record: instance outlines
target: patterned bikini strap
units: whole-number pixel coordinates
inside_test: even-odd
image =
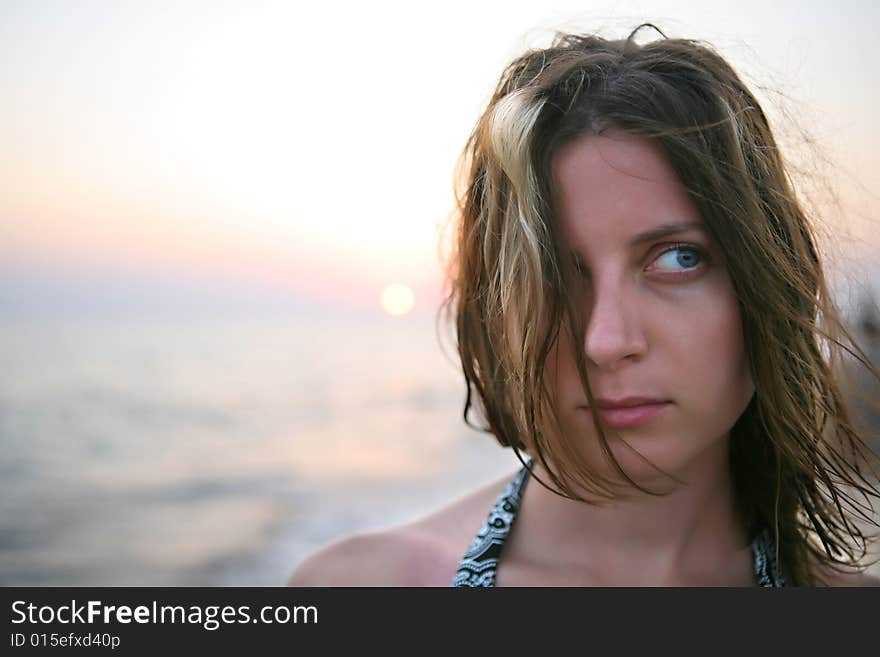
[[[775,543],[772,538],[769,529],[765,528],[757,534],[751,545],[754,562],[754,571],[757,584],[762,587],[777,588],[786,587],[786,579],[781,565],[777,562]]]
[[[498,498],[460,562],[452,583],[453,587],[494,587],[496,571],[505,542],[515,521],[524,489],[530,473],[529,468],[523,467],[507,485],[502,493]]]

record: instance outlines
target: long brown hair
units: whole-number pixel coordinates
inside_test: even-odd
[[[477,403],[485,424],[477,427],[494,435],[502,445],[526,451],[545,466],[557,494],[589,501],[574,490],[587,491],[593,500],[613,497],[611,480],[592,470],[572,443],[550,429],[559,421],[544,378],[544,366],[561,330],[582,336],[585,318],[572,293],[574,272],[552,212],[551,157],[561,145],[579,135],[614,128],[660,144],[722,251],[739,302],[743,334],[756,392],[730,433],[730,463],[736,503],[749,532],[770,528],[789,582],[798,586],[822,583],[820,573],[839,565],[859,565],[866,555],[867,537],[854,519],[873,523],[873,498],[878,497],[870,453],[853,423],[836,373],[843,354],[851,354],[879,380],[880,375],[851,336],[831,299],[810,220],[798,198],[764,111],[732,67],[708,45],[692,40],[664,38],[639,45],[635,39],[641,25],[624,40],[610,40],[592,35],[560,34],[548,48],[529,51],[509,64],[467,143],[460,165],[459,209],[448,273],[449,291],[440,312],[453,321],[466,385],[465,422]],[[619,474],[638,488],[613,457],[599,421],[593,417],[600,444]],[[593,403],[582,349],[573,351],[586,397]]]

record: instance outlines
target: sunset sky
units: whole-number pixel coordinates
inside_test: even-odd
[[[618,2],[614,3],[518,1],[420,3],[412,2],[58,2],[5,0],[0,9],[0,299],[25,298],[34,290],[79,281],[89,290],[134,281],[184,288],[192,281],[214,281],[219,288],[241,286],[377,309],[384,286],[398,282],[415,290],[416,310],[433,310],[439,291],[438,231],[451,210],[454,163],[504,64],[526,47],[544,44],[553,29],[596,30],[617,36],[643,20],[652,20],[670,35],[703,39],[715,44],[749,80],[787,96],[787,110],[816,140],[833,165],[825,172],[840,191],[846,218],[828,227],[841,239],[840,258],[865,259],[880,245],[880,131],[876,126],[880,53],[875,32],[880,10],[874,2]]]

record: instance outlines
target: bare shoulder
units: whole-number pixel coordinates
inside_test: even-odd
[[[831,568],[827,567],[821,570],[824,574],[822,577],[829,587],[880,587],[880,578],[870,573],[861,571],[854,569],[845,569],[841,568],[832,570]]]
[[[871,574],[860,572],[853,572],[851,573],[835,573],[828,578],[829,586],[838,587],[880,587],[880,578]]]
[[[380,531],[360,533],[337,540],[322,547],[302,561],[294,570],[287,585],[299,587],[370,586],[374,587],[391,586],[448,586],[453,579],[458,563],[509,477],[489,484],[414,522]]]
[[[405,526],[388,530],[353,535],[335,541],[321,548],[307,558],[296,567],[288,582],[289,586],[397,586],[416,585],[419,580],[419,567],[421,562],[431,559],[437,547],[426,537],[420,536]]]

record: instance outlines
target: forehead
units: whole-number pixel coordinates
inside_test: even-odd
[[[608,242],[628,242],[634,236],[665,225],[682,224],[702,224],[701,216],[660,146],[644,138],[617,132],[609,132],[602,135],[584,135],[564,144],[554,155],[552,163],[554,202],[563,233],[572,246],[584,247],[599,242],[606,246]]]

